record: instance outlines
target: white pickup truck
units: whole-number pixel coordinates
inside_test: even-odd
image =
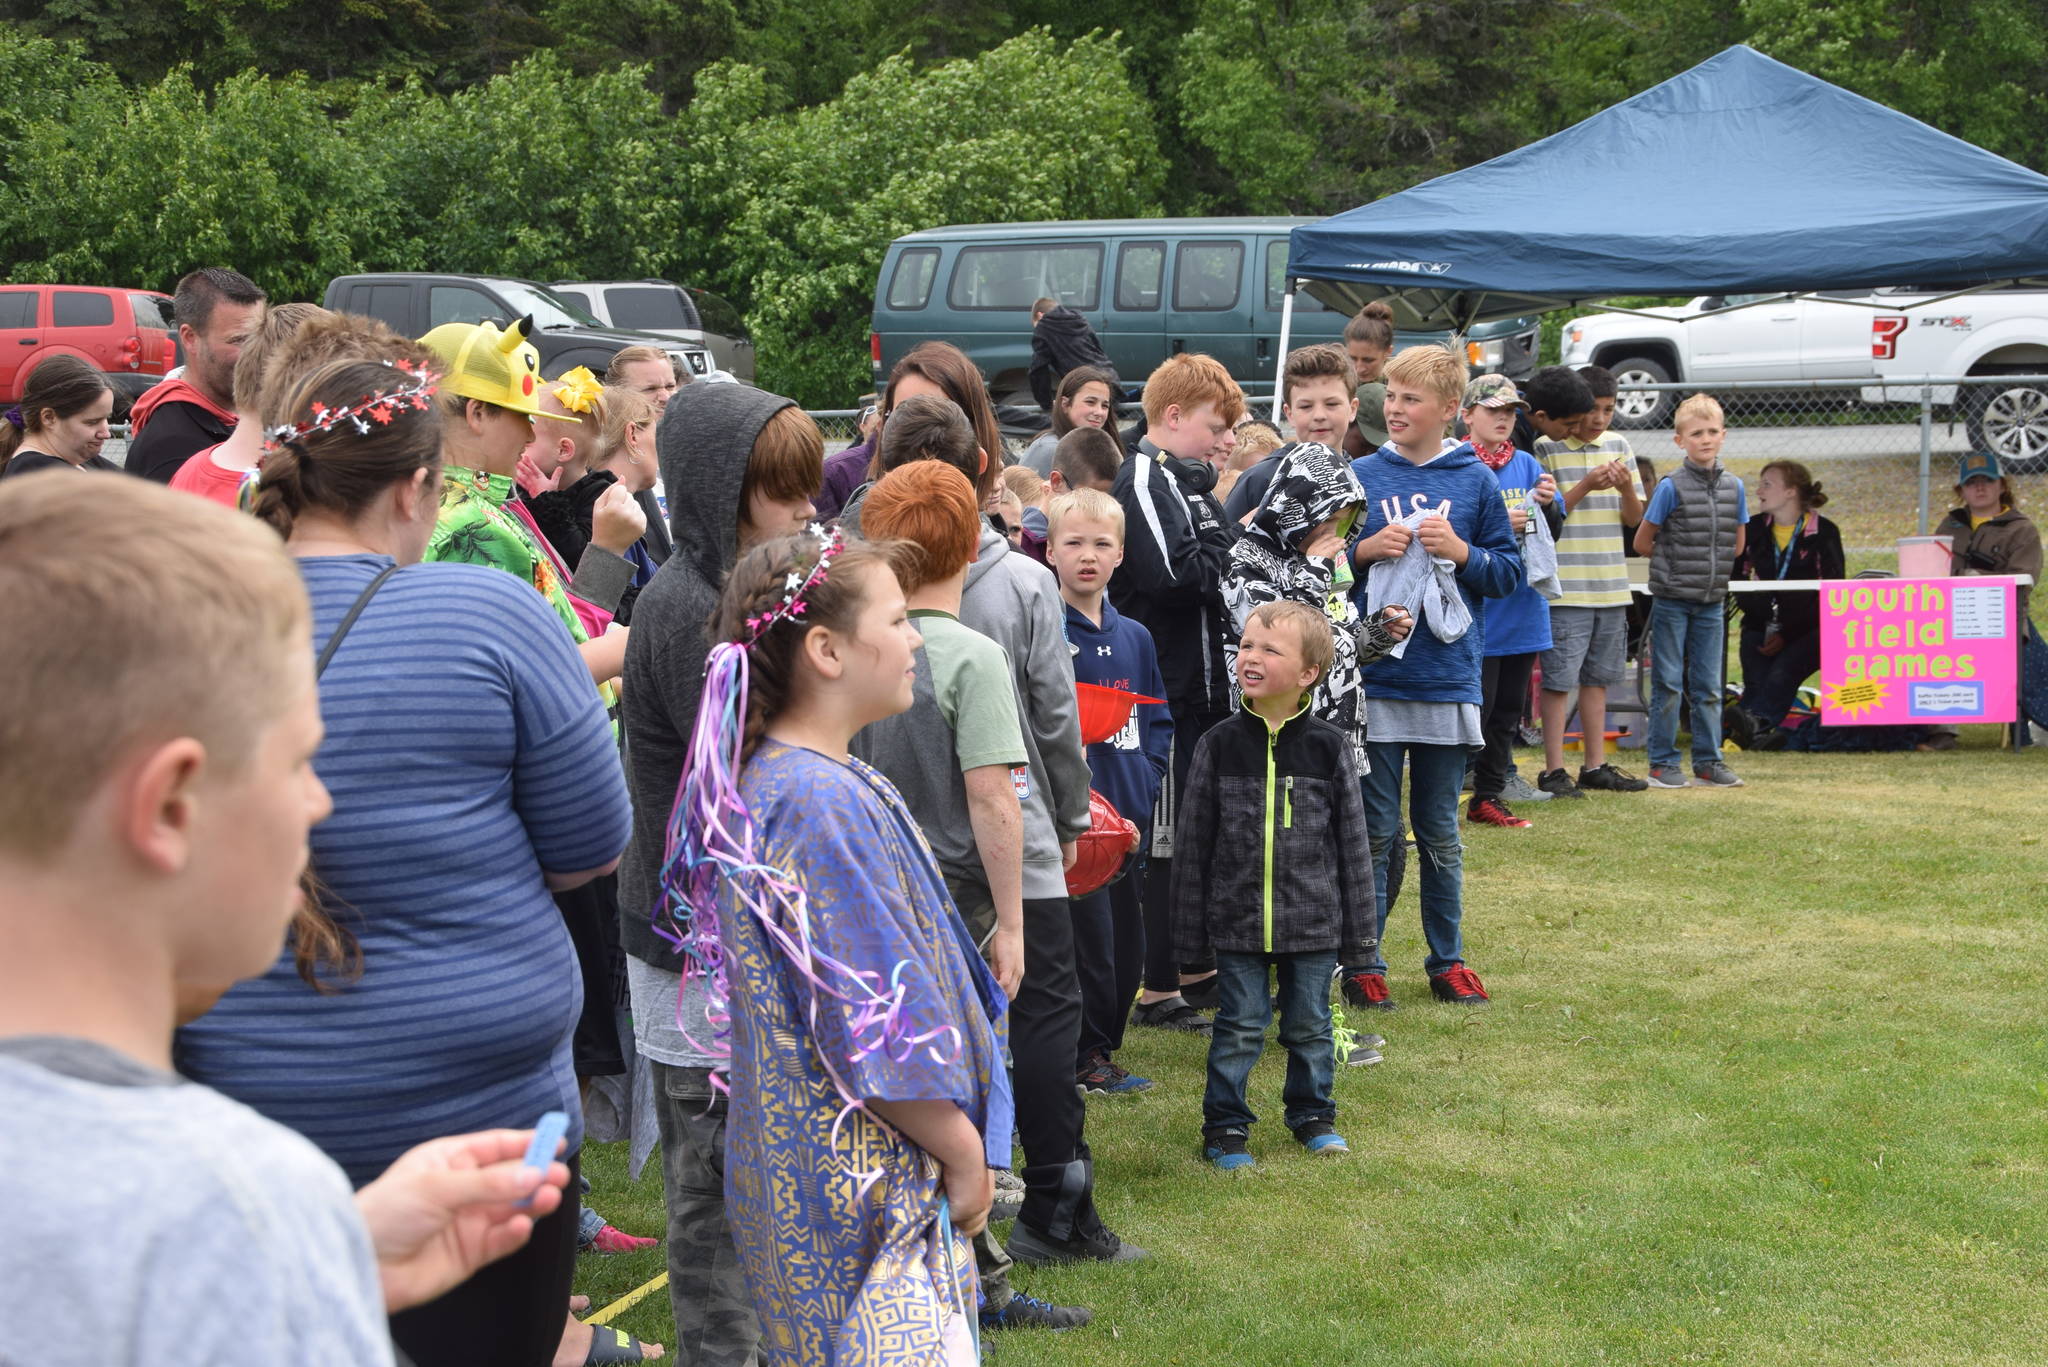
[[[1876,382],[1910,376],[2048,375],[2048,291],[2008,288],[1945,297],[1925,289],[1898,287],[1867,291],[1837,291],[1793,298],[1769,295],[1701,296],[1682,306],[1590,315],[1570,320],[1563,329],[1562,362],[1567,365],[1599,364],[1614,372],[1622,385],[1680,381],[1709,387],[1721,381],[1874,381],[1858,394],[1864,403],[1918,401],[1920,386],[1887,388]],[[1959,409],[1973,447],[1995,451],[2016,473],[2048,469],[2048,388],[2035,383],[1935,386],[1932,397],[1942,410]],[[1679,395],[1668,392],[1622,394],[1617,405],[1616,426],[1640,428],[1665,425]]]

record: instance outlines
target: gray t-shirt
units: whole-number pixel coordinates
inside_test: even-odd
[[[1444,701],[1391,699],[1367,695],[1367,742],[1451,745],[1477,749],[1483,746],[1480,709],[1476,704]]]
[[[283,1363],[381,1367],[394,1361],[370,1242],[341,1169],[303,1138],[208,1088],[140,1064],[97,1043],[69,1037],[23,1036],[0,1043],[0,1273],[7,1308],[0,1315],[0,1364],[42,1367],[226,1367]]]
[[[708,1068],[725,1066],[729,1059],[707,1052],[715,1037],[707,1015],[708,990],[702,978],[693,978],[685,991],[680,973],[669,971],[628,955],[626,959],[629,996],[636,1045],[640,1053],[653,1061],[675,1067]],[[683,1029],[678,1027],[678,997],[681,1001]]]

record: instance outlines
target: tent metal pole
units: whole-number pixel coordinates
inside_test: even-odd
[[[1921,389],[1920,412],[1919,485],[1918,512],[1918,535],[1925,536],[1929,534],[1933,392],[1930,386]]]
[[[1294,309],[1296,281],[1290,277],[1286,283],[1287,287],[1283,297],[1282,316],[1275,365],[1272,400],[1272,419],[1277,427],[1280,420],[1284,386],[1283,379],[1288,358]]]

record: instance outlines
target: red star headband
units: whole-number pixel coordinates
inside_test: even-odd
[[[310,418],[295,424],[283,424],[266,430],[266,451],[294,444],[312,433],[333,431],[343,423],[352,424],[359,434],[369,435],[373,424],[384,427],[409,411],[425,411],[438,390],[440,375],[423,365],[403,359],[381,363],[411,377],[411,382],[386,391],[370,394],[347,406],[333,407],[315,403]]]

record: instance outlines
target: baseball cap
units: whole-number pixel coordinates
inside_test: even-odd
[[[1515,383],[1503,374],[1491,373],[1474,378],[1466,387],[1461,407],[1516,408],[1527,412],[1529,405],[1520,395]]]
[[[577,417],[542,411],[539,401],[540,376],[539,353],[526,339],[533,329],[530,315],[501,330],[492,322],[442,324],[419,339],[448,368],[440,383],[443,391],[467,399],[474,399],[526,415],[575,424]]]
[[[1988,451],[1978,451],[1964,455],[1958,464],[1957,484],[1965,483],[1974,478],[1986,478],[1995,480],[2002,478],[2002,471],[1995,454]]]

